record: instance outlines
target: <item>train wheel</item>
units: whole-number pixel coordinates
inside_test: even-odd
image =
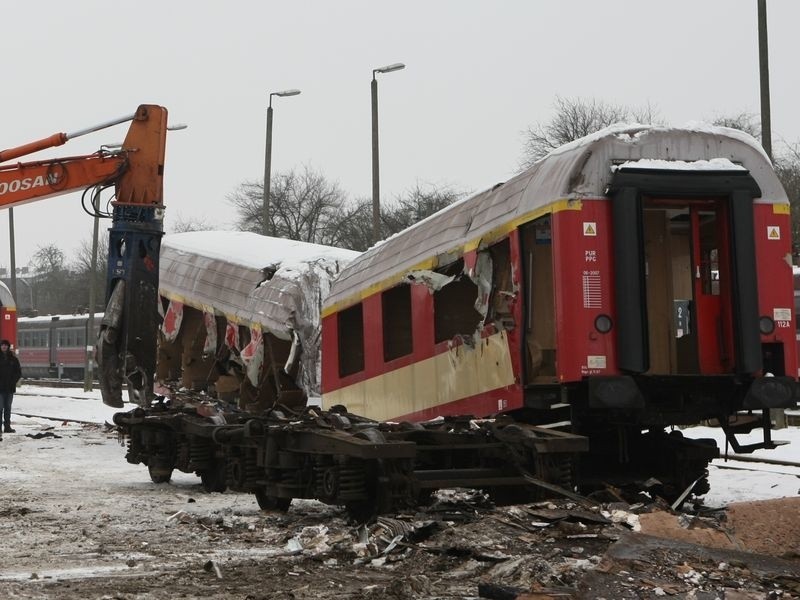
[[[257,502],[261,510],[270,511],[277,511],[286,512],[291,504],[291,498],[283,498],[267,495],[266,491],[262,490],[256,490],[255,494]]]
[[[171,468],[156,466],[148,466],[148,469],[151,480],[154,483],[166,483],[170,481],[172,473],[172,469]]]

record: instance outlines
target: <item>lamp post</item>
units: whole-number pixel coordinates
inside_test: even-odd
[[[771,121],[770,102],[769,70],[768,49],[767,16],[766,0],[758,0],[758,35],[759,57],[760,87],[761,122],[761,134],[762,146],[769,157],[772,161]]]
[[[263,198],[263,224],[262,231],[263,235],[269,235],[269,210],[270,188],[271,166],[272,129],[273,109],[271,105],[273,96],[285,97],[298,95],[302,92],[297,89],[291,89],[278,92],[273,92],[269,94],[269,103],[267,113],[266,138],[265,161],[264,187]]]
[[[371,93],[372,125],[372,201],[373,214],[372,216],[373,234],[373,244],[380,240],[380,196],[379,171],[378,117],[377,73],[388,73],[406,68],[403,63],[395,63],[383,67],[377,68],[372,70]]]

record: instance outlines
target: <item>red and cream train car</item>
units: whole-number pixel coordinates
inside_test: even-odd
[[[718,418],[737,452],[772,446],[767,408],[795,406],[798,370],[793,303],[789,202],[766,156],[755,140],[735,130],[717,127],[682,129],[636,126],[615,126],[562,147],[511,180],[455,204],[379,244],[349,264],[334,283],[323,311],[323,403],[382,420],[425,420],[442,415],[511,413],[523,420],[571,430],[591,438],[584,473],[610,469],[634,475],[641,463],[650,474],[654,455],[666,477],[683,471],[676,482],[699,476],[717,449],[708,443],[685,440],[668,427]],[[741,447],[734,436],[762,426],[765,441]]]

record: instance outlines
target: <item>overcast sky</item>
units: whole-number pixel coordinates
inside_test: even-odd
[[[12,147],[59,131],[70,132],[133,112],[140,103],[162,104],[170,110],[170,123],[188,123],[188,130],[169,133],[165,178],[166,230],[178,220],[203,220],[230,229],[235,219],[227,198],[242,182],[263,180],[267,93],[290,88],[302,89],[301,96],[274,99],[273,172],[310,165],[338,183],[353,198],[371,196],[370,84],[372,68],[403,61],[407,69],[379,76],[381,176],[382,197],[391,198],[414,186],[417,181],[478,191],[510,177],[520,161],[524,128],[552,117],[554,96],[595,98],[614,103],[654,106],[671,125],[760,110],[757,38],[757,0],[661,0],[373,1],[233,2],[140,0],[136,2],[54,1],[3,3],[0,53],[3,58],[0,148]],[[773,140],[800,141],[797,29],[800,22],[799,0],[768,0]],[[71,259],[81,241],[91,239],[92,221],[81,208],[78,193],[16,208],[17,267],[25,265],[39,246],[55,242]],[[33,156],[41,158],[89,153],[123,138],[127,126],[118,126]],[[0,266],[9,266],[8,219],[6,210],[0,211]]]

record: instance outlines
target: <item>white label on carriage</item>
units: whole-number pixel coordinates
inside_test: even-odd
[[[583,222],[583,236],[597,236],[597,229],[596,222]]]
[[[507,409],[508,403],[506,399],[498,399],[497,402],[497,410],[500,411]]]
[[[767,236],[769,240],[781,240],[780,231],[780,226],[767,226]]]
[[[606,369],[606,355],[588,355],[587,358],[587,365],[589,369]]]
[[[775,308],[773,311],[773,320],[777,322],[782,321],[791,321],[792,313],[791,309],[787,308]]]

